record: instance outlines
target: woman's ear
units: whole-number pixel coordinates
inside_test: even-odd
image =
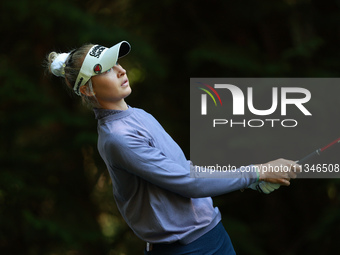
[[[95,95],[94,91],[91,91],[88,87],[87,85],[84,85],[79,88],[81,94],[82,94],[88,97],[95,96]]]

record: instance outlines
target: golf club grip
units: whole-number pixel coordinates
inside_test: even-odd
[[[302,164],[303,164],[316,156],[319,156],[320,154],[320,149],[317,150],[313,152],[301,159],[296,162],[296,163],[301,165]]]

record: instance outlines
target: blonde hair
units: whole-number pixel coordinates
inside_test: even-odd
[[[85,57],[88,52],[94,45],[92,44],[86,44],[76,49],[71,51],[68,57],[65,62],[64,72],[65,72],[64,76],[65,76],[64,80],[68,88],[73,92],[73,86],[75,83]],[[83,104],[91,108],[95,107],[100,108],[100,105],[95,96],[89,96],[81,94]],[[54,52],[49,53],[47,57],[47,68],[49,73],[52,73],[51,69],[51,65],[56,58],[57,58],[60,53]],[[87,94],[92,94],[92,86],[87,83],[85,86],[89,93]]]

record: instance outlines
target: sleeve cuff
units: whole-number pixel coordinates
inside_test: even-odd
[[[259,181],[260,177],[260,172],[258,167],[256,166],[254,166],[256,170],[257,179],[257,183]]]

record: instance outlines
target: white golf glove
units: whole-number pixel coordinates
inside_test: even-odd
[[[280,184],[277,184],[263,181],[259,181],[254,183],[247,187],[258,191],[261,193],[268,194],[272,192],[280,187]]]

